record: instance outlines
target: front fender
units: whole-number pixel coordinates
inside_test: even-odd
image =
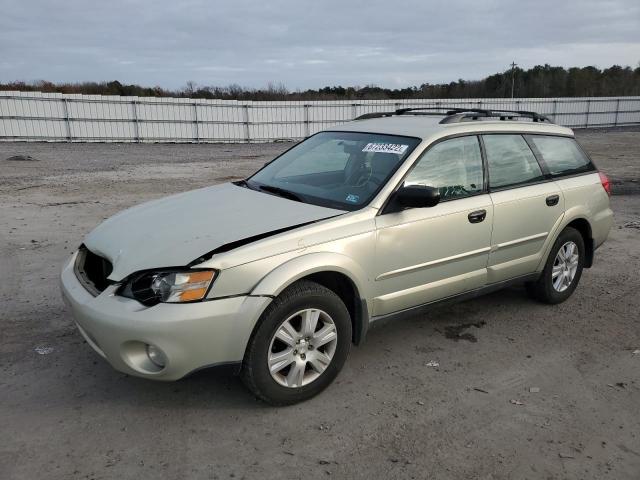
[[[251,292],[251,295],[272,296],[277,296],[286,288],[298,280],[314,273],[332,271],[343,274],[351,280],[359,292],[361,299],[366,300],[372,297],[371,292],[371,280],[363,268],[350,257],[339,253],[319,252],[302,255],[288,261],[275,268],[260,281]]]

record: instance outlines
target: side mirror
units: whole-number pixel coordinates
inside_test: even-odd
[[[399,211],[405,208],[423,208],[432,207],[438,204],[440,200],[440,194],[439,189],[433,187],[422,185],[411,185],[407,186],[403,186],[396,192],[392,201],[392,206],[391,211]]]

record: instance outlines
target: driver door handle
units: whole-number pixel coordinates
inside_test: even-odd
[[[478,210],[472,212],[468,214],[468,219],[470,223],[479,223],[483,221],[486,217],[486,210]]]

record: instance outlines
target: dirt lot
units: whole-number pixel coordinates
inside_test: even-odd
[[[612,200],[617,222],[608,242],[598,252],[594,268],[586,271],[574,296],[561,306],[545,306],[529,301],[520,287],[373,329],[365,345],[353,349],[344,371],[324,394],[303,404],[286,408],[269,408],[250,397],[235,377],[206,370],[176,383],[156,383],[116,373],[83,342],[60,298],[57,278],[63,261],[97,223],[125,207],[167,194],[242,177],[288,146],[281,144],[232,146],[228,145],[0,144],[0,412],[0,479],[211,478],[383,478],[493,479],[640,478],[640,352],[640,285],[640,132],[628,130],[580,132],[579,136],[600,167],[612,176],[617,194]],[[36,161],[5,161],[16,154],[32,155]]]

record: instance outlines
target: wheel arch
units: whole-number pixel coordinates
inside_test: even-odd
[[[583,238],[586,250],[584,267],[587,268],[591,267],[593,263],[595,247],[594,240],[592,236],[592,226],[588,219],[590,212],[583,207],[574,207],[566,212],[558,221],[552,230],[553,234],[548,237],[545,247],[539,263],[536,272],[541,272],[545,265],[552,248],[557,239],[565,228],[571,227],[579,231]]]
[[[568,227],[571,227],[577,230],[583,238],[585,247],[585,258],[584,267],[588,268],[592,267],[594,255],[594,242],[592,234],[592,228],[590,222],[584,217],[580,216],[572,219],[565,225],[561,231]]]
[[[252,291],[251,295],[271,296],[276,297],[289,286],[300,280],[311,280],[328,288],[338,295],[345,304],[351,317],[353,329],[353,344],[361,344],[365,337],[369,322],[369,311],[367,300],[370,296],[369,279],[364,270],[351,258],[341,254],[325,253],[312,253],[295,258],[277,267],[264,277]]]

